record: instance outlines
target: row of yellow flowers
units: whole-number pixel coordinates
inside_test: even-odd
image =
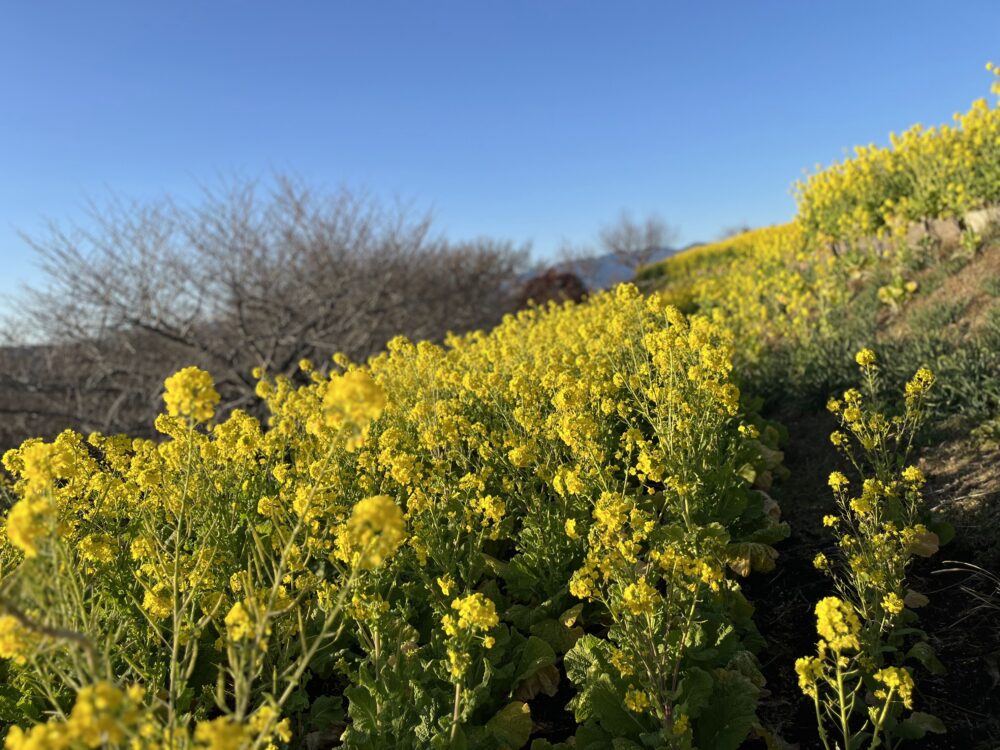
[[[954,124],[927,128],[918,123],[900,135],[892,134],[888,147],[872,145],[855,147],[853,156],[829,167],[820,169],[796,185],[799,220],[806,232],[821,244],[838,240],[854,241],[905,227],[907,223],[930,218],[962,217],[969,210],[1000,203],[1000,102],[991,106],[986,99],[979,99],[966,112],[954,114]],[[1000,68],[988,63],[987,70],[999,79]],[[1000,98],[1000,79],[992,84],[992,92]]]
[[[895,310],[918,290],[909,268],[914,263],[913,248],[907,248],[904,231],[912,222],[941,217],[961,217],[971,209],[1000,204],[1000,107],[979,99],[965,114],[955,115],[956,125],[926,129],[917,124],[901,136],[892,136],[890,147],[858,147],[853,157],[819,171],[797,185],[798,213],[791,223],[748,231],[722,241],[699,246],[639,271],[639,279],[658,286],[666,297],[683,309],[711,313],[717,322],[725,324],[741,342],[735,354],[745,363],[755,363],[779,345],[791,350],[828,335],[864,279],[875,273],[885,276],[877,298]],[[895,232],[894,242],[872,243],[878,235]],[[1000,68],[989,66],[993,76],[1000,76]],[[1000,97],[1000,80],[992,88]]]
[[[555,693],[568,677],[582,747],[630,738],[656,748],[736,748],[753,728],[761,681],[753,652],[761,646],[738,577],[775,565],[771,544],[788,533],[766,489],[781,470],[776,432],[744,408],[732,376],[732,340],[725,330],[702,316],[686,317],[660,298],[623,286],[588,302],[513,315],[494,331],[453,338],[443,346],[397,339],[363,368],[340,359],[330,375],[303,360],[298,381],[258,374],[266,424],[241,411],[213,424],[218,397],[208,373],[190,367],[167,379],[160,441],[65,433],[51,443],[32,440],[3,457],[6,469],[17,478],[0,548],[0,648],[9,696],[0,702],[10,750],[109,746],[234,749],[302,745],[310,734],[339,737],[346,747],[522,747],[535,727],[531,700]]]

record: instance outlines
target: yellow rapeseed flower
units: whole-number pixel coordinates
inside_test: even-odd
[[[243,602],[236,602],[225,616],[224,620],[227,630],[227,634],[230,640],[236,642],[251,638],[254,633],[254,623],[250,612]]]
[[[184,368],[167,378],[165,382],[164,402],[169,416],[190,418],[195,424],[210,421],[214,415],[215,406],[220,402],[220,394],[216,391],[211,375],[198,367],[191,366]]]
[[[477,592],[464,597],[454,599],[450,607],[457,612],[457,629],[464,631],[484,631],[493,628],[499,622],[494,603],[481,593]]]
[[[874,675],[874,679],[886,687],[889,692],[894,692],[902,701],[906,708],[912,709],[912,695],[914,684],[912,677],[906,668],[898,667],[888,667],[881,670]],[[884,699],[888,698],[887,691],[880,690],[875,693],[876,697]]]
[[[798,683],[801,690],[807,695],[815,697],[817,694],[817,683],[823,674],[823,663],[820,658],[813,656],[798,658],[795,663],[795,670],[798,676]]]
[[[817,618],[817,630],[819,634],[827,643],[831,649],[838,652],[849,649],[860,649],[859,637],[861,630],[861,623],[852,605],[836,597],[826,597],[817,603],[815,610]]]
[[[379,495],[366,498],[356,503],[349,518],[337,538],[337,555],[342,560],[363,569],[370,570],[379,566],[399,548],[406,536],[404,519],[402,511],[392,498],[385,495]]]
[[[876,363],[876,355],[874,351],[868,348],[864,348],[857,353],[855,358],[858,365],[864,368],[872,368]]]
[[[626,587],[623,592],[622,598],[624,606],[631,614],[637,616],[645,614],[652,614],[655,602],[657,598],[656,590],[647,583],[645,579],[641,579],[636,583],[631,584]]]

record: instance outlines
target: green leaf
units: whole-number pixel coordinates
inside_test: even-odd
[[[374,732],[377,728],[375,699],[367,688],[355,685],[344,689],[343,694],[349,701],[348,711],[353,723],[355,731],[364,732]]]
[[[535,739],[530,746],[530,750],[571,750],[570,746],[563,742],[559,742],[555,744],[545,739]]]
[[[552,647],[544,640],[538,636],[532,635],[527,639],[516,669],[514,682],[518,682],[531,677],[543,668],[555,664],[557,657]]]
[[[571,649],[583,634],[583,629],[579,627],[567,627],[557,620],[553,619],[547,619],[531,626],[530,632],[545,641],[554,649],[557,654],[565,653]]]
[[[515,604],[508,608],[504,614],[504,619],[514,625],[517,629],[525,632],[530,630],[531,626],[539,622],[545,618],[544,614],[539,611],[538,607],[521,604]]]
[[[935,651],[931,645],[925,642],[916,642],[906,654],[907,659],[914,659],[921,663],[932,675],[941,675],[946,674],[947,670],[938,658]]]
[[[492,571],[494,575],[504,577],[508,568],[509,564],[501,560],[491,556],[485,553],[481,553],[483,561],[488,569]]]
[[[561,674],[556,666],[557,656],[547,641],[533,634],[526,641],[516,668],[515,677],[512,681],[513,686],[513,697],[522,700],[531,700],[541,692],[550,696],[556,693]],[[558,623],[552,620],[556,627],[563,628]]]
[[[561,624],[568,628],[574,626],[579,619],[584,607],[584,603],[581,602],[561,614],[559,618]]]
[[[670,739],[665,739],[665,730],[661,730],[640,735],[640,740],[644,748],[651,748],[654,750],[669,750],[671,744]]]
[[[727,665],[728,669],[736,671],[740,673],[759,688],[763,688],[766,684],[766,680],[760,669],[759,663],[756,657],[750,652],[746,650],[740,650],[735,653]]]
[[[536,697],[540,692],[551,697],[556,694],[561,677],[558,667],[550,665],[539,670],[533,675],[520,682],[514,692],[513,697],[519,700],[530,700]]]
[[[573,683],[581,687],[585,685],[589,676],[599,674],[602,670],[601,658],[608,656],[607,652],[609,647],[607,643],[594,635],[588,634],[580,638],[573,648],[565,656],[564,663],[568,676]]]
[[[946,521],[938,519],[936,519],[927,524],[929,529],[937,534],[941,546],[947,545],[954,539],[956,532],[954,526]]]
[[[740,576],[747,577],[751,571],[764,572],[769,572],[775,569],[778,552],[768,544],[753,542],[740,542],[728,545],[726,549],[726,557],[728,565]]]
[[[582,637],[564,659],[567,674],[578,689],[577,695],[569,702],[578,723],[583,723],[592,718],[598,720],[602,728],[615,737],[634,737],[651,729],[625,708],[621,697],[607,672],[610,661],[610,643],[590,634]],[[609,747],[606,742],[601,747]]]
[[[625,738],[620,738],[616,737],[612,741],[611,747],[615,750],[642,750],[643,746]]]
[[[911,609],[915,609],[923,607],[929,604],[929,598],[922,593],[909,589],[904,597],[904,603],[907,608]]]
[[[679,684],[679,698],[682,703],[682,710],[693,719],[698,717],[708,704],[713,691],[714,684],[711,674],[705,670],[698,667],[691,667],[686,670]]]
[[[575,735],[575,745],[578,750],[606,750],[609,746],[612,740],[608,733],[599,727],[595,721],[589,721],[579,726]]]
[[[752,485],[757,477],[757,470],[752,464],[746,463],[739,468],[737,472],[739,476],[743,478],[748,484]]]
[[[897,726],[895,732],[901,739],[921,739],[929,732],[937,734],[946,734],[946,728],[939,718],[931,714],[920,712],[913,712],[910,716],[900,722]]]
[[[758,689],[741,673],[720,669],[715,671],[715,684],[710,701],[695,723],[695,742],[698,747],[716,750],[736,750],[746,738],[757,719],[756,709]]]
[[[489,733],[497,740],[500,750],[519,750],[527,743],[533,728],[533,722],[529,706],[525,702],[515,701],[504,707],[487,722],[486,727]]]
[[[431,746],[435,750],[468,750],[469,744],[464,727],[458,725],[454,738],[451,738],[450,732],[444,732],[436,734],[432,739]]]
[[[608,683],[602,683],[594,687],[591,692],[591,703],[594,713],[603,728],[616,738],[635,737],[651,729],[625,708],[621,697],[615,689]]]
[[[307,727],[312,731],[323,731],[338,723],[342,723],[344,719],[343,698],[339,696],[322,695],[316,698],[312,703],[309,709]]]
[[[784,540],[790,535],[791,531],[789,524],[786,522],[780,522],[755,530],[746,540],[763,544],[772,545]]]
[[[929,530],[915,535],[909,546],[909,550],[911,553],[921,557],[929,557],[937,553],[939,549],[940,543],[938,535],[932,531]]]
[[[758,723],[753,726],[754,733],[763,740],[766,746],[766,750],[797,750],[798,744],[794,745],[788,742],[775,731]]]

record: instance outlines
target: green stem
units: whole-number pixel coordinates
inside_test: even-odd
[[[873,735],[869,750],[873,750],[881,746],[882,743],[879,734],[886,718],[893,697],[895,692],[895,687],[891,687],[878,720],[873,729]]]
[[[453,744],[457,732],[460,706],[461,692],[461,683],[457,682],[455,684],[455,690],[453,711],[452,718],[452,724],[450,732],[450,740]]]
[[[814,685],[815,690],[814,695],[814,701],[817,725],[818,733],[825,749],[830,750],[829,742],[827,738],[823,720],[820,712],[819,689],[819,684]]]
[[[844,740],[844,748],[847,750],[851,747],[851,735],[846,707],[846,698],[844,688],[844,677],[840,662],[839,652],[835,652],[838,697],[841,730]]]

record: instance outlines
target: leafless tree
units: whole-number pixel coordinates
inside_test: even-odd
[[[253,404],[253,367],[294,376],[300,358],[310,358],[321,366],[337,350],[358,361],[376,352],[395,334],[438,341],[449,331],[460,332],[493,325],[516,303],[517,275],[525,264],[528,249],[485,238],[453,243],[434,233],[429,216],[415,216],[401,206],[386,207],[368,196],[347,190],[324,195],[295,180],[279,177],[270,191],[245,180],[206,193],[200,203],[185,206],[169,199],[151,203],[121,201],[91,208],[87,222],[65,229],[53,223],[44,236],[26,238],[39,255],[47,284],[28,292],[15,330],[31,332],[28,344],[0,351],[0,413],[19,424],[32,419],[21,410],[36,409],[38,418],[86,429],[143,433],[159,408],[163,378],[177,368],[195,363],[213,373],[227,409]],[[34,392],[47,394],[33,400],[24,396]]]
[[[559,268],[574,274],[582,280],[593,278],[600,267],[600,251],[591,244],[587,243],[574,243],[564,240],[560,245],[556,253]],[[545,273],[548,268],[539,269],[539,273]]]
[[[616,222],[605,226],[600,232],[599,236],[602,247],[624,265],[634,270],[651,262],[658,252],[672,245],[676,240],[676,230],[665,222],[658,214],[650,213],[641,221],[635,220],[629,212],[623,211]]]

